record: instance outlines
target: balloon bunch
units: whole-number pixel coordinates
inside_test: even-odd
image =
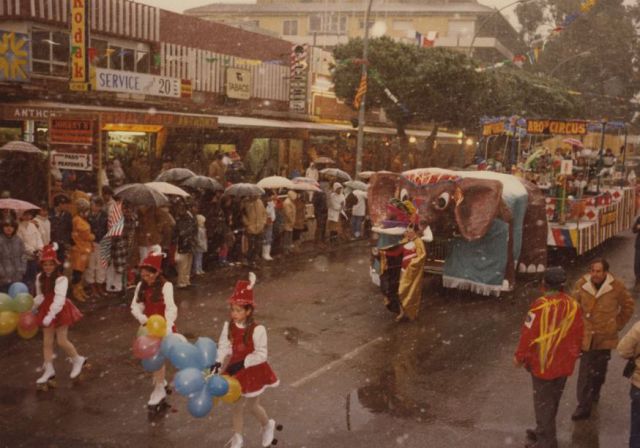
[[[24,283],[17,282],[10,285],[8,292],[10,294],[0,293],[0,335],[8,335],[17,329],[18,334],[25,339],[29,339],[35,336],[38,331],[38,324],[36,316],[31,311],[34,303],[33,298],[29,292],[28,288]]]
[[[143,368],[149,372],[154,372],[160,369],[164,365],[165,359],[160,350],[162,341],[166,334],[167,324],[165,318],[159,315],[151,315],[148,319],[145,325],[140,327],[132,347],[133,353],[136,358],[141,359]]]
[[[195,344],[191,344],[183,335],[175,333],[166,334],[167,326],[165,319],[159,315],[151,315],[145,325],[140,327],[132,348],[134,356],[142,361],[143,368],[149,372],[154,372],[162,368],[167,358],[178,371],[173,381],[176,391],[180,394],[189,398],[188,409],[191,415],[198,418],[205,417],[213,407],[213,399],[219,398],[226,403],[233,403],[241,397],[241,385],[235,378],[225,375],[219,375],[213,367],[216,362],[217,352],[217,345],[212,339],[203,337],[198,338]]]
[[[209,338],[199,337],[194,344],[181,340],[178,335],[168,335],[163,341],[161,350],[165,352],[173,365],[179,370],[175,376],[174,381],[175,388],[178,393],[189,398],[188,405],[188,410],[192,416],[199,418],[206,417],[213,407],[214,399],[219,398],[226,403],[233,403],[241,397],[241,387],[237,379],[226,375],[219,375],[213,367],[216,361],[217,353],[217,347],[215,342]]]

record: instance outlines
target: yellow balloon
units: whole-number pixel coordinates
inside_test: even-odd
[[[166,329],[167,325],[166,321],[163,316],[155,314],[148,318],[146,325],[149,337],[150,336],[162,338],[166,335]]]
[[[226,375],[221,376],[227,381],[229,386],[227,394],[221,397],[222,401],[228,404],[234,403],[240,399],[242,394],[241,386],[239,382],[236,378]]]
[[[8,335],[16,329],[18,322],[19,318],[19,314],[15,312],[11,311],[2,311],[0,314],[0,335]]]
[[[38,327],[35,327],[33,330],[29,331],[25,331],[18,326],[17,329],[17,333],[24,339],[30,339],[34,337],[38,332]]]

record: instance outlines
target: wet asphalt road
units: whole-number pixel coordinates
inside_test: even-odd
[[[422,310],[418,322],[396,324],[382,305],[379,291],[370,282],[368,274],[368,249],[364,242],[322,255],[300,255],[259,268],[256,289],[257,319],[268,327],[270,362],[281,380],[281,387],[267,391],[262,399],[269,414],[286,426],[277,446],[314,448],[441,447],[523,447],[525,429],[534,425],[530,379],[525,371],[512,368],[511,359],[527,304],[537,293],[535,282],[521,281],[513,297],[494,299],[441,291],[434,280],[427,282]],[[41,361],[41,337],[26,342],[13,336],[0,339],[0,447],[222,447],[231,435],[229,405],[216,406],[205,419],[194,419],[188,414],[185,398],[173,394],[169,399],[173,407],[162,417],[149,421],[145,404],[151,389],[151,380],[129,351],[138,326],[125,305],[101,302],[84,306],[85,317],[69,334],[81,353],[91,358],[92,367],[80,382],[72,383],[67,377],[70,367],[61,351],[55,363],[59,380],[58,389],[45,393],[35,391],[34,384]],[[575,375],[568,381],[558,418],[560,447],[611,448],[627,446],[629,410],[628,385],[620,373],[624,363],[614,354],[598,408],[591,421],[574,424],[569,417],[575,406]],[[239,269],[203,278],[191,292],[178,292],[178,330],[191,339],[205,335],[217,339],[227,313],[226,301],[236,280],[248,271]],[[633,282],[633,236],[626,234],[607,243],[601,252],[611,260],[612,270],[630,286]],[[245,447],[260,447],[258,425],[246,414]],[[572,282],[585,270],[586,258],[569,266]]]

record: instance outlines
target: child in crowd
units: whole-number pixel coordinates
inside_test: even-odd
[[[43,331],[43,339],[44,371],[41,377],[37,379],[36,383],[38,387],[46,388],[55,378],[55,371],[53,365],[53,345],[55,337],[59,346],[67,353],[72,364],[70,378],[73,379],[79,376],[86,362],[87,358],[79,355],[75,347],[68,339],[68,328],[81,319],[83,315],[68,298],[68,279],[61,273],[60,264],[56,253],[58,246],[54,243],[44,247],[40,257],[42,272],[36,276],[36,295],[34,299],[34,310],[37,310],[37,319]]]
[[[233,405],[233,429],[234,433],[229,443],[231,448],[242,448],[243,444],[244,408],[248,407],[250,411],[262,426],[262,447],[268,447],[273,443],[276,426],[275,420],[269,418],[265,410],[260,404],[259,397],[266,388],[279,386],[279,381],[267,361],[267,335],[265,327],[256,323],[254,319],[254,304],[253,289],[256,279],[255,274],[249,272],[249,281],[243,280],[237,282],[233,295],[229,299],[232,319],[224,324],[219,341],[216,368],[220,368],[223,372],[236,378],[242,387],[242,398]]]
[[[136,318],[141,325],[145,325],[149,317],[153,315],[163,316],[166,321],[167,333],[175,332],[175,322],[177,318],[177,308],[173,296],[173,284],[165,279],[161,269],[164,254],[160,252],[161,248],[156,245],[139,265],[141,281],[137,284],[132,302],[130,307],[132,315]],[[165,399],[166,395],[165,366],[153,373],[153,383],[154,387],[148,402],[149,407],[157,406]]]
[[[207,232],[205,227],[206,219],[203,215],[197,213],[196,220],[198,229],[195,244],[194,253],[193,268],[192,272],[196,275],[202,275],[206,272],[203,271],[203,254],[207,252],[208,248]]]

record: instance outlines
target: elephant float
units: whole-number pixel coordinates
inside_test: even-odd
[[[537,186],[523,179],[510,175],[486,171],[455,171],[432,168],[422,168],[401,173],[379,172],[370,178],[368,202],[371,219],[376,232],[393,234],[393,216],[386,216],[390,199],[411,200],[417,209],[420,230],[433,234],[436,239],[447,240],[449,245],[443,271],[443,283],[445,287],[467,290],[484,295],[496,295],[514,288],[516,271],[529,274],[540,273],[546,269],[547,251],[547,222],[544,196]]]

